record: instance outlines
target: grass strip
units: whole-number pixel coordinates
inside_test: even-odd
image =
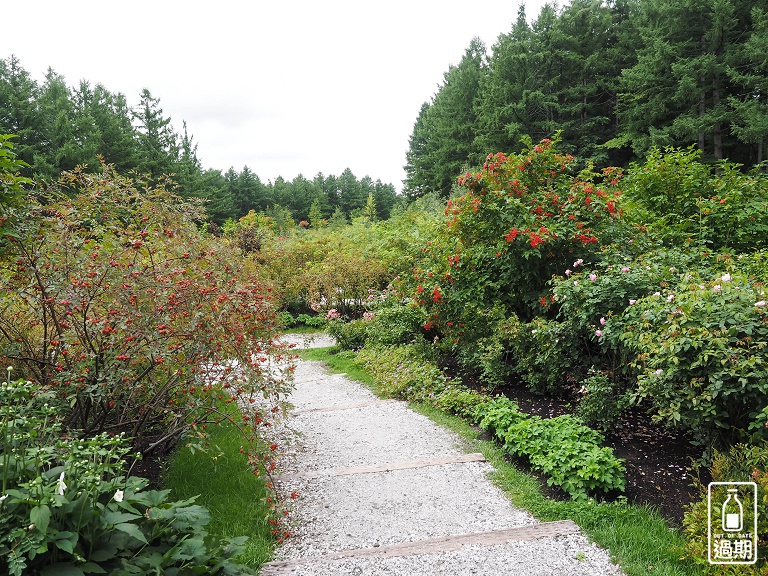
[[[679,557],[685,545],[684,535],[672,528],[653,508],[622,502],[606,503],[549,500],[543,493],[540,481],[537,477],[518,470],[509,460],[502,447],[493,441],[480,439],[478,430],[462,419],[425,404],[411,403],[411,407],[443,426],[455,432],[466,441],[468,451],[480,451],[495,469],[490,479],[504,491],[515,505],[528,511],[543,522],[570,519],[577,523],[590,539],[607,550],[628,576],[693,576],[707,573],[691,561]],[[348,351],[338,352],[336,347],[303,350],[299,354],[304,359],[324,362],[332,372],[342,373],[369,386],[376,392],[372,376],[355,364],[355,353]]]
[[[183,499],[198,496],[196,503],[205,506],[211,512],[211,521],[207,527],[208,533],[223,537],[248,536],[246,547],[238,561],[256,570],[264,563],[269,561],[275,544],[268,518],[266,480],[260,476],[255,476],[248,464],[245,455],[240,451],[243,444],[243,436],[233,424],[223,423],[208,427],[211,450],[206,452],[192,451],[182,445],[176,451],[163,474],[164,488],[171,488],[173,499]]]

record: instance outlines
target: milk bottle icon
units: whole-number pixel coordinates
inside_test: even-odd
[[[744,517],[742,504],[737,496],[738,488],[729,488],[727,498],[722,507],[722,529],[726,532],[740,532],[743,528],[743,521]]]

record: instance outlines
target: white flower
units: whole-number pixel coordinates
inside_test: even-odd
[[[674,296],[675,295],[671,294],[669,296],[668,294],[667,300],[668,302],[672,302],[673,298],[674,300]]]
[[[657,369],[655,372],[656,375],[661,375],[663,372],[663,370],[661,369]]]
[[[122,502],[124,497],[124,491],[119,489],[117,489],[113,497],[116,502]]]
[[[657,291],[658,292],[656,292],[652,295],[657,296],[661,296],[661,293]]]
[[[755,303],[755,306],[761,307],[765,307],[766,305],[766,301],[764,300],[762,300]]]
[[[717,284],[713,287],[713,291],[716,292],[722,291],[720,290],[722,289],[721,285]]]
[[[565,272],[566,276],[568,276],[573,272],[569,269],[567,269]]]
[[[0,502],[1,502],[8,498],[8,494],[6,494],[0,497]]]
[[[57,482],[57,494],[63,496],[67,486],[64,482],[64,478],[65,474],[62,470],[59,480]]]
[[[634,299],[630,299],[629,301],[629,305],[633,305],[638,301]]]
[[[727,273],[721,277],[721,280],[724,282],[728,282],[732,280],[732,278],[730,274]]]

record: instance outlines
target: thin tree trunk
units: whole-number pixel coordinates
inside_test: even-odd
[[[722,141],[722,126],[720,122],[716,121],[713,127],[713,145],[715,158],[719,160],[723,158]],[[720,82],[719,75],[715,74],[713,78],[713,90],[712,94],[713,104],[713,109],[716,113],[718,112],[720,96]]]

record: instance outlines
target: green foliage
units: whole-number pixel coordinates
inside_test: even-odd
[[[13,136],[0,133],[0,251],[4,244],[4,236],[13,234],[10,223],[17,218],[23,196],[25,192],[25,186],[31,185],[31,180],[19,175],[20,170],[28,164],[18,159],[13,151],[14,145],[11,141]]]
[[[434,398],[448,387],[448,380],[439,368],[426,360],[423,356],[423,349],[415,345],[369,348],[364,348],[358,352],[357,362],[372,376],[377,391],[385,397],[402,399],[412,401],[427,401]]]
[[[475,414],[475,418],[478,422],[481,428],[487,430],[496,436],[499,440],[503,441],[506,433],[512,426],[526,418],[525,414],[519,411],[519,405],[515,402],[503,396],[498,396],[489,401],[486,405],[478,408]]]
[[[617,389],[617,384],[611,381],[608,375],[591,370],[587,378],[581,381],[580,397],[576,407],[576,415],[588,426],[606,431],[614,428],[616,422],[620,415],[628,408],[629,399]]]
[[[715,451],[710,470],[711,482],[756,482],[758,491],[757,512],[758,531],[757,538],[759,543],[765,542],[768,537],[768,445],[763,441],[755,445],[735,444],[726,452]],[[702,567],[708,564],[708,490],[706,485],[697,477],[694,485],[698,490],[700,499],[689,506],[683,520],[684,530],[687,540],[685,548],[686,557]],[[758,562],[749,573],[759,575],[768,575],[768,558],[763,547],[758,544]],[[743,574],[742,566],[718,566],[708,565],[709,573],[720,575],[734,575]],[[746,508],[749,504],[743,503]]]
[[[634,401],[646,401],[652,404],[656,419],[672,425],[681,425],[694,431],[699,442],[708,444],[726,439],[736,440],[766,405],[768,369],[764,351],[768,338],[768,321],[765,296],[761,285],[754,285],[746,278],[735,273],[711,279],[700,278],[691,272],[682,283],[641,299],[624,311],[618,327],[621,342],[636,355],[636,366],[639,372],[637,388],[633,393]]]
[[[575,499],[585,499],[588,495],[599,491],[610,492],[614,490],[623,491],[625,487],[624,470],[622,461],[614,456],[611,448],[598,446],[603,439],[599,433],[581,424],[579,420],[569,415],[564,415],[550,419],[541,419],[536,416],[531,416],[512,425],[505,433],[505,449],[511,454],[527,458],[533,467],[547,476],[547,484],[557,485]]]
[[[239,395],[258,394],[274,402],[289,386],[264,366],[266,359],[285,352],[275,340],[274,309],[248,261],[233,262],[226,247],[199,231],[194,222],[200,211],[159,187],[149,187],[116,174],[107,166],[99,173],[70,172],[48,190],[47,203],[29,202],[29,217],[18,225],[0,264],[0,357],[23,370],[23,374],[53,393],[72,434],[90,435],[104,431],[125,432],[142,453],[172,445],[195,424],[206,422],[211,416],[218,393],[213,384],[220,383]],[[77,192],[72,198],[61,193],[62,188]]]
[[[695,149],[654,148],[649,151],[647,160],[641,165],[633,164],[622,183],[626,194],[648,210],[651,216],[646,223],[662,234],[666,231],[665,242],[676,246],[690,244],[702,250],[719,250],[729,249],[741,252],[764,248],[768,243],[768,199],[765,192],[768,187],[768,176],[758,172],[743,174],[739,165],[725,161],[710,166],[701,162],[702,151]]]
[[[2,492],[0,499],[0,571],[15,576],[34,573],[43,575],[101,573],[124,575],[142,573],[178,574],[203,571],[208,574],[249,574],[254,573],[232,560],[242,549],[244,538],[221,539],[210,536],[205,530],[209,515],[207,509],[194,504],[194,498],[173,502],[168,500],[169,491],[145,490],[147,481],[141,478],[125,476],[125,458],[129,451],[126,438],[105,433],[77,440],[59,438],[60,422],[50,395],[38,386],[21,380],[0,384],[0,425]]]
[[[576,418],[566,415],[550,419],[542,419],[537,416],[528,416],[520,412],[516,403],[501,396],[476,409],[475,417],[483,428],[490,431],[504,443],[504,448],[509,454],[525,458],[533,468],[546,475],[548,484],[559,486],[574,499],[586,499],[588,495],[599,491],[610,492],[614,490],[623,491],[625,486],[623,462],[614,456],[612,449],[598,446],[604,440],[599,433],[585,426]]]

